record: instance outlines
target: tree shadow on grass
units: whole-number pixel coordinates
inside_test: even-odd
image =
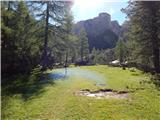
[[[54,79],[50,78],[49,75],[50,74],[44,73],[46,74],[41,73],[40,74],[34,75],[21,75],[14,77],[8,81],[4,84],[2,86],[2,96],[13,96],[17,94],[21,94],[22,95],[22,99],[25,101],[29,100],[30,99],[34,96],[38,96],[38,95],[43,93],[44,91],[45,93],[45,89],[44,88],[49,85],[55,85]]]
[[[138,73],[133,73],[130,75],[135,76],[140,76],[140,74]]]
[[[143,84],[141,85],[146,84],[154,84],[156,89],[160,91],[160,74],[154,74],[156,75],[152,75],[148,78],[150,78],[150,80],[144,80],[140,81],[140,84]]]

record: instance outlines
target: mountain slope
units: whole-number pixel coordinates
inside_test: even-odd
[[[116,47],[115,46],[118,39],[121,34],[121,27],[118,23],[117,21],[111,21],[111,16],[107,13],[100,13],[99,16],[92,19],[87,20],[83,21],[81,21],[75,24],[73,28],[73,32],[76,34],[79,34],[81,28],[84,28],[86,30],[89,43],[89,46],[90,50],[94,48],[95,47],[97,49],[104,49]]]

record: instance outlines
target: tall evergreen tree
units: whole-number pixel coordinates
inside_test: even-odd
[[[69,7],[70,7],[71,2],[69,1],[57,1],[51,0],[53,1],[39,1],[33,3],[36,3],[32,5],[37,9],[35,10],[39,10],[40,12],[35,11],[37,18],[38,16],[40,20],[44,20],[45,22],[45,28],[44,41],[42,57],[41,65],[42,65],[44,71],[49,65],[48,61],[49,57],[48,59],[49,54],[48,49],[49,49],[48,47],[49,35],[51,34],[55,34],[55,31],[53,30],[56,27],[62,24],[64,20],[65,10]],[[51,28],[53,28],[52,30]]]
[[[7,69],[11,68],[9,67],[13,68],[13,64],[9,64],[11,63],[14,63],[15,49],[16,49],[15,46],[15,40],[13,38],[15,29],[14,31],[14,23],[15,13],[11,6],[14,4],[10,2],[2,2],[1,13],[1,34],[2,34],[1,38],[2,52],[1,51],[2,55],[2,74],[6,73],[7,71]],[[7,58],[9,57],[13,58],[11,59]],[[11,21],[12,19],[12,23]]]
[[[81,29],[80,32],[79,37],[80,47],[80,51],[81,61],[85,60],[84,59],[84,57],[87,58],[89,53],[89,48],[87,35],[85,31],[85,29]]]
[[[160,39],[158,36],[159,32],[159,27],[158,25],[160,17],[159,13],[160,7],[160,6],[159,2],[153,1],[146,1],[148,2],[140,1],[129,2],[129,6],[123,11],[126,13],[130,20],[131,25],[130,28],[129,34],[130,44],[132,41],[132,46],[131,44],[133,50],[132,54],[135,60],[140,63],[146,66],[150,67],[154,67],[154,68],[156,72],[160,72],[160,63],[159,54],[160,47],[159,43]]]
[[[20,1],[22,2],[11,2],[9,1],[7,5],[2,8],[2,22],[1,20],[2,26],[2,71],[5,72],[9,73],[9,72],[13,73],[20,72],[28,72],[35,64],[36,58],[33,62],[32,58],[33,56],[37,56],[37,53],[33,53],[36,52],[32,49],[38,46],[38,43],[37,45],[33,45],[33,43],[37,43],[36,39],[34,39],[34,36],[36,35],[33,35],[34,31],[34,27],[33,25],[35,21],[34,20],[30,15],[27,7],[25,3],[26,2]]]
[[[74,47],[72,43],[73,42],[72,39],[72,31],[73,21],[73,17],[71,12],[69,8],[68,10],[67,8],[66,13],[64,17],[64,25],[63,23],[64,30],[65,34],[64,32],[65,47],[65,56],[66,56],[65,61],[65,65],[66,67],[68,62],[69,52],[73,53],[71,52],[74,48],[72,47]]]
[[[127,47],[126,47],[124,42],[120,39],[117,43],[115,50],[116,56],[119,60],[121,64],[122,63],[125,61],[125,60],[127,52]]]

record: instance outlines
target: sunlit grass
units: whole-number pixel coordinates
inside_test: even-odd
[[[108,99],[102,100],[104,99],[98,99],[90,98],[83,96],[78,96],[74,94],[77,91],[83,89],[89,89],[96,90],[102,88],[99,86],[95,86],[94,81],[78,76],[69,77],[68,79],[63,79],[55,81],[54,80],[54,84],[47,84],[39,94],[35,94],[27,100],[24,100],[22,94],[16,94],[9,96],[6,95],[2,96],[2,118],[8,120],[33,120],[37,119],[44,120],[88,120],[144,120],[156,120],[160,119],[160,92],[155,88],[153,84],[145,83],[141,81],[149,81],[147,75],[141,73],[140,71],[132,72],[128,70],[123,70],[120,68],[115,68],[104,66],[87,66],[79,68],[83,69],[93,71],[104,76],[106,84],[105,88],[110,88],[116,90],[135,90],[135,92],[129,94],[131,99],[122,100]],[[144,89],[137,89],[142,88]]]

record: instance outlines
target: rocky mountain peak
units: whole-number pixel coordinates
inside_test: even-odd
[[[104,13],[100,13],[98,17],[101,18],[105,18],[103,19],[107,18],[108,20],[108,17],[111,21],[111,17],[108,13],[102,12]]]
[[[90,19],[82,21],[76,23],[73,29],[73,32],[77,34],[79,33],[81,28],[84,28],[86,30],[90,48],[91,50],[94,47],[100,49],[102,49],[111,48],[115,46],[116,42],[121,34],[121,27],[117,21],[111,21],[111,17],[108,13],[102,12],[104,13],[100,13],[97,17],[95,17],[92,19]],[[103,45],[103,47],[99,47],[102,45]]]

